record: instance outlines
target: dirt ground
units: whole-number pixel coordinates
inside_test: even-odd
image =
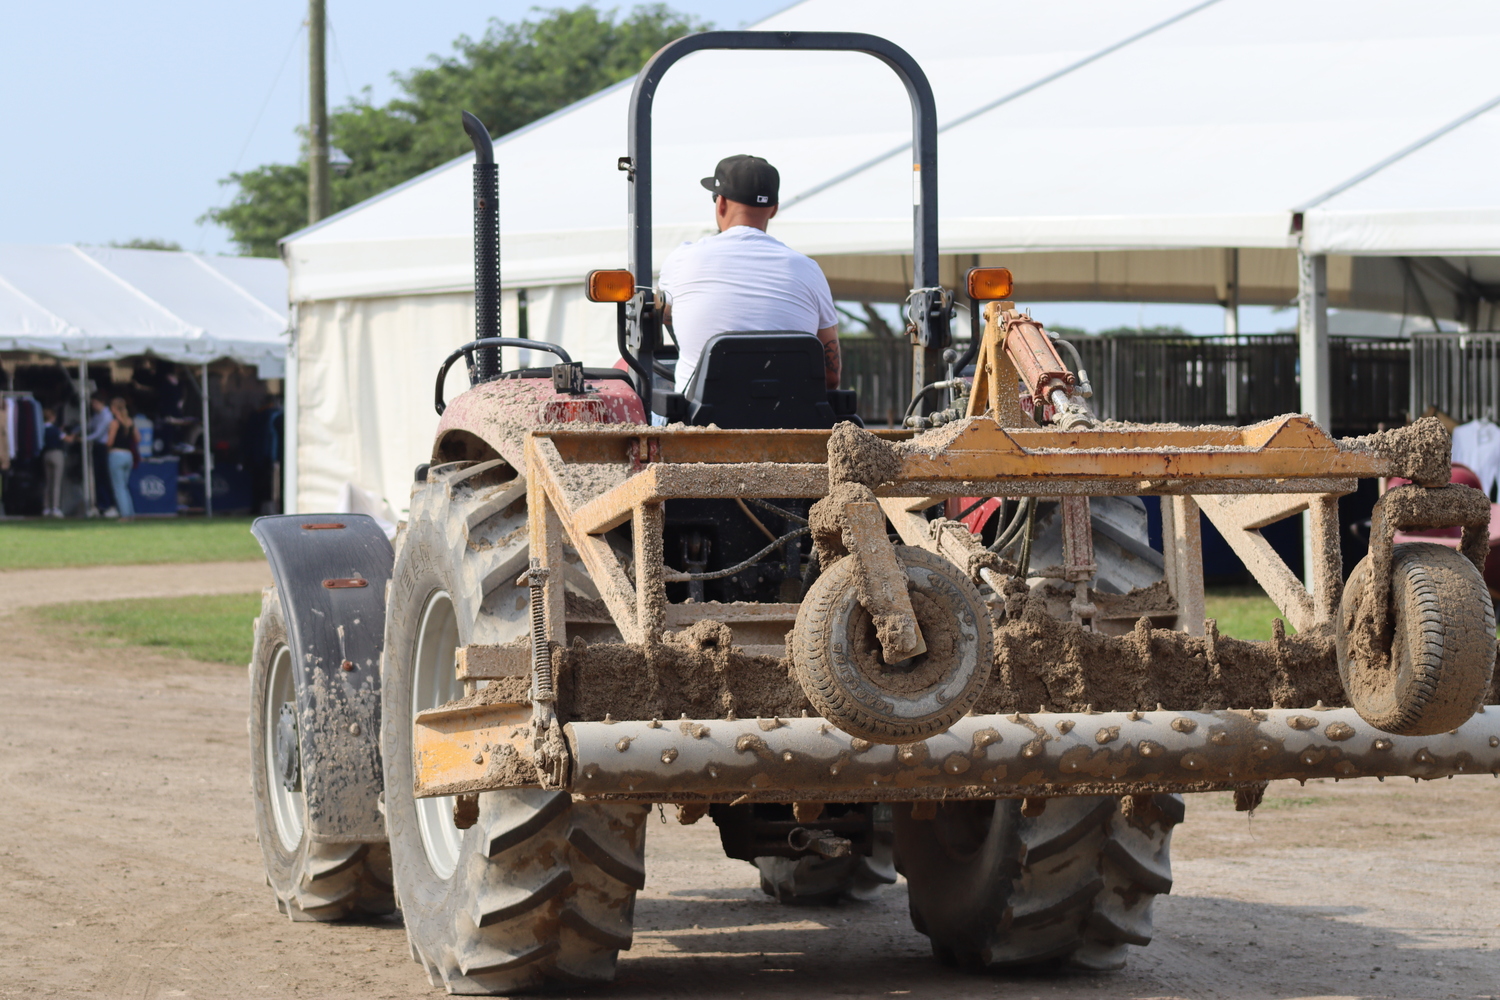
[[[1487,776],[1434,783],[1288,783],[1274,787],[1254,818],[1234,813],[1226,795],[1192,797],[1174,845],[1176,888],[1157,907],[1157,939],[1122,974],[974,976],[941,969],[907,919],[904,885],[893,886],[874,904],[782,909],[761,894],[750,866],[722,858],[711,823],[688,827],[650,820],[648,884],[638,903],[635,947],[622,957],[617,984],[583,993],[600,997],[770,997],[1095,998],[1500,997],[1500,782]],[[247,776],[245,672],[147,652],[105,660],[55,626],[37,626],[21,611],[0,624],[0,996],[388,998],[435,996],[409,955],[400,923],[334,926],[290,923],[278,915],[262,879]]]
[[[70,602],[257,592],[272,582],[268,564],[264,560],[205,563],[101,566],[85,568],[33,569],[0,571],[0,611],[50,604]]]

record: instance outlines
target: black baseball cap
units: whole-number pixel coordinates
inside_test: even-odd
[[[717,196],[721,195],[729,200],[757,207],[773,206],[779,204],[779,172],[766,159],[746,154],[728,156],[719,162],[713,176],[701,179],[702,186]]]

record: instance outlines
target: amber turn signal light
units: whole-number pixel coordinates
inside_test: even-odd
[[[1011,296],[1013,289],[1013,280],[1011,272],[1005,267],[974,267],[967,272],[967,290],[970,298],[977,301],[990,301],[1007,299]]]
[[[629,270],[593,270],[588,273],[586,280],[587,298],[594,302],[628,302],[634,295],[634,278]]]

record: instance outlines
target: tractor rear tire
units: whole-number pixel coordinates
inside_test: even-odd
[[[550,982],[595,983],[612,980],[619,949],[630,947],[635,891],[643,886],[646,806],[574,804],[566,791],[528,789],[480,793],[477,821],[463,830],[456,827],[452,798],[414,798],[412,756],[414,713],[463,696],[453,669],[456,648],[473,643],[503,643],[523,635],[527,628],[526,591],[513,583],[528,562],[524,482],[501,462],[434,466],[413,492],[409,521],[398,547],[388,606],[382,685],[382,736],[387,820],[397,895],[401,902],[413,957],[424,966],[431,983],[455,994],[509,993],[539,988]]]
[[[262,850],[267,880],[279,909],[294,921],[328,921],[389,916],[395,909],[389,849],[382,843],[320,843],[309,838],[296,728],[299,724],[292,657],[278,591],[274,586],[263,590],[261,615],[255,620],[252,658],[249,667],[251,687],[250,747],[257,836]]]
[[[1169,849],[1172,827],[1184,818],[1182,796],[1157,794],[1128,797],[1064,797],[1047,799],[1040,815],[1026,816],[1019,800],[939,802],[931,819],[914,819],[905,804],[897,805],[895,817],[896,861],[909,883],[909,905],[914,928],[929,937],[934,955],[945,964],[973,970],[1057,961],[1096,972],[1119,969],[1126,963],[1127,945],[1145,945],[1151,940],[1153,899],[1172,888]]]
[[[1397,735],[1433,735],[1450,731],[1464,724],[1482,704],[1490,686],[1496,655],[1494,602],[1480,573],[1468,558],[1447,546],[1426,542],[1396,544],[1392,550],[1390,615],[1391,627],[1390,667],[1386,670],[1372,664],[1357,650],[1356,626],[1372,583],[1368,556],[1355,567],[1346,585],[1337,621],[1337,657],[1341,679],[1349,702],[1366,722],[1378,729]]]

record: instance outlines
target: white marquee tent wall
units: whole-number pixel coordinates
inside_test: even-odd
[[[905,46],[930,75],[939,110],[941,243],[948,286],[972,263],[1008,263],[1024,300],[1109,299],[1284,304],[1323,285],[1329,304],[1399,310],[1411,269],[1393,259],[1413,254],[1440,258],[1419,273],[1434,312],[1487,326],[1490,282],[1500,276],[1500,193],[1487,174],[1500,151],[1499,6],[1474,0],[1442,0],[1415,8],[1392,0],[1141,0],[1126,5],[1105,0],[934,0],[918,16],[901,0],[806,0],[754,26],[766,30],[861,30]],[[342,483],[356,482],[404,508],[413,465],[424,459],[434,425],[430,379],[442,357],[472,333],[470,159],[466,156],[289,238],[283,247],[298,315],[298,485],[288,489],[304,510],[331,506]],[[709,202],[697,182],[721,156],[749,150],[769,158],[782,172],[782,209],[771,232],[822,262],[838,296],[900,298],[907,286],[911,196],[908,100],[893,74],[868,56],[723,52],[692,55],[666,76],[655,101],[657,259],[709,231]],[[611,364],[615,357],[613,310],[584,303],[578,283],[586,270],[625,262],[625,182],[615,163],[624,150],[628,81],[499,140],[507,333],[515,333],[515,290],[527,289],[531,336],[555,339],[588,364]],[[1316,416],[1318,312],[1305,317]]]

